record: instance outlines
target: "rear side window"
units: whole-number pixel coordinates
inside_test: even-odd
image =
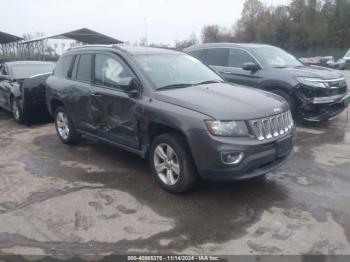
[[[211,49],[207,49],[206,51],[206,54],[203,60],[206,63],[209,65],[218,66],[228,66],[228,63],[229,49],[225,48],[215,48]]]
[[[67,78],[68,76],[68,72],[69,72],[71,67],[72,61],[73,56],[69,55],[70,56],[65,56],[61,57],[57,63],[54,71],[54,75],[60,77]]]
[[[229,56],[229,67],[233,67],[242,68],[244,63],[248,63],[248,62],[252,63],[256,63],[256,62],[252,56],[250,54],[243,50],[239,49],[230,49]]]
[[[91,67],[92,55],[90,54],[82,54],[84,55],[80,55],[77,72],[76,79],[79,81],[86,82],[90,82],[91,80]]]
[[[189,54],[195,57],[196,57],[196,58],[201,60],[203,55],[203,50],[193,50],[195,51],[190,51]]]

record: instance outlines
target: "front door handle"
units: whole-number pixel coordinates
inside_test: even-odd
[[[93,93],[92,96],[100,98],[101,96],[102,98],[102,95],[98,93]]]

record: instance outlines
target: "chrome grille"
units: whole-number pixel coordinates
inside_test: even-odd
[[[292,116],[290,111],[288,111],[283,113],[275,115],[270,117],[259,119],[249,121],[249,124],[254,135],[258,140],[270,139],[274,137],[277,137],[289,132],[292,128],[294,124],[293,121]]]

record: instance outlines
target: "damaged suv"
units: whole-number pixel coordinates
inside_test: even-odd
[[[230,82],[249,86],[265,90],[279,95],[285,98],[288,102],[295,118],[310,121],[323,121],[331,119],[335,117],[348,107],[350,100],[346,81],[343,75],[331,69],[317,66],[308,66],[303,64],[293,56],[279,48],[273,46],[258,44],[215,43],[199,45],[185,49],[185,51],[209,65],[223,76],[225,80]]]
[[[218,74],[195,58],[181,52],[155,48],[104,46],[87,46],[69,50],[59,59],[53,74],[47,81],[46,99],[49,110],[54,117],[57,133],[64,144],[76,143],[82,135],[115,145],[149,159],[152,173],[156,181],[166,190],[173,192],[181,192],[191,187],[199,176],[215,180],[226,179],[230,180],[251,178],[261,176],[285,163],[291,156],[295,139],[295,129],[288,105],[283,98],[267,92],[226,83]]]

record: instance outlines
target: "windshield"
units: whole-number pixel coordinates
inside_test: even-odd
[[[264,61],[264,63],[271,67],[276,68],[292,67],[303,66],[303,64],[290,54],[286,52],[281,49],[274,47],[261,47],[263,48],[258,48],[254,50],[257,55]]]
[[[33,64],[17,65],[13,65],[12,68],[13,75],[14,79],[23,79],[28,78],[35,75],[41,74],[48,73],[52,72],[54,67],[54,63],[46,63],[44,64]]]
[[[345,57],[350,57],[350,48],[348,51],[344,56]]]
[[[196,84],[208,82],[220,82],[224,80],[205,65],[195,58],[185,54],[153,54],[149,55],[139,55],[135,57],[137,61],[155,85],[157,89],[167,87],[184,87]]]

